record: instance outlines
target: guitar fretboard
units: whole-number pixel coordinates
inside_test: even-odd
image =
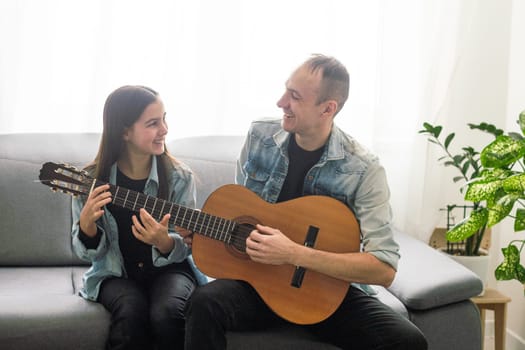
[[[189,208],[135,191],[110,184],[110,191],[113,197],[112,204],[137,212],[142,208],[146,209],[158,222],[168,213],[171,215],[169,223],[198,233],[213,239],[223,241],[230,245],[232,237],[232,233],[236,227],[236,222],[204,213],[198,210]]]

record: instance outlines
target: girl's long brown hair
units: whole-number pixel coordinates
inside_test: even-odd
[[[112,92],[106,100],[103,112],[103,130],[98,152],[93,162],[86,167],[96,178],[102,181],[108,182],[109,178],[110,168],[118,159],[125,146],[123,139],[123,135],[126,128],[131,127],[141,116],[147,106],[157,101],[159,93],[149,87],[133,85],[127,85],[119,88]],[[176,162],[175,158],[170,155],[164,143],[164,153],[157,157],[157,169],[159,176],[159,188],[157,196],[161,198],[168,199],[168,182],[167,184],[168,172]]]

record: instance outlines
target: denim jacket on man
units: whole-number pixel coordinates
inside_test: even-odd
[[[396,269],[399,258],[399,245],[393,240],[392,223],[392,211],[389,203],[390,193],[384,169],[380,164],[378,158],[367,151],[352,138],[334,125],[326,147],[318,163],[309,170],[305,178],[303,190],[303,195],[326,195],[341,201],[351,209],[359,223],[362,239],[362,249]],[[290,134],[282,129],[280,120],[260,120],[252,123],[237,163],[236,182],[247,187],[269,203],[276,203],[286,177],[289,162],[287,149]],[[365,291],[372,292],[368,287],[360,285]]]
[[[91,262],[91,266],[83,277],[83,286],[79,294],[87,299],[96,301],[101,283],[105,279],[112,276],[121,277],[127,277],[119,245],[117,224],[110,211],[106,209],[103,215],[97,222],[97,226],[102,234],[98,247],[94,249],[87,249],[79,238],[79,224],[80,212],[86,201],[82,198],[73,198],[72,206],[73,222],[72,232],[73,250],[81,259]],[[167,179],[170,187],[168,201],[173,202],[185,207],[194,208],[196,201],[196,189],[193,174],[186,166],[180,164],[174,166],[171,178]],[[175,240],[175,246],[168,256],[163,256],[157,248],[152,246],[152,261],[154,266],[164,266],[171,263],[180,262],[187,258],[197,278],[198,284],[206,283],[206,278],[196,267],[193,261],[190,250],[180,235],[171,230],[168,235]],[[151,196],[157,196],[158,186],[157,160],[154,156],[151,171],[145,185],[144,193]],[[110,184],[116,184],[117,163],[111,166],[109,180]]]

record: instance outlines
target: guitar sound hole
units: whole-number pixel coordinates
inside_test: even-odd
[[[237,224],[231,235],[230,245],[236,250],[240,252],[245,253],[246,249],[246,239],[249,235],[251,231],[255,229],[255,226],[251,224]]]

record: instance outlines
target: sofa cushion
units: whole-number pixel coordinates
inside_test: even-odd
[[[108,334],[110,315],[100,304],[85,300],[78,295],[77,285],[78,279],[86,268],[58,267],[2,267],[0,271],[0,279],[2,286],[0,293],[1,316],[0,321],[0,342],[2,350],[13,349],[103,349]]]
[[[27,266],[34,265],[49,266],[79,264],[85,264],[73,254],[71,248],[71,197],[64,194],[54,194],[49,188],[37,182],[41,166],[45,161],[64,162],[79,166],[91,161],[97,152],[100,134],[93,133],[49,134],[28,133],[26,134],[5,134],[0,137],[0,211],[0,236],[2,240],[0,247],[0,266]]]
[[[2,305],[2,315],[0,319],[0,342],[2,350],[37,349],[41,350],[104,349],[109,329],[110,317],[101,304],[87,301],[76,295],[54,294],[43,294],[39,293],[27,294],[22,293],[21,295],[0,295],[0,305]]]
[[[2,287],[0,290],[0,297],[31,295],[74,295],[73,280],[73,269],[70,267],[4,267],[0,269],[0,279]]]
[[[377,293],[376,297],[384,303],[405,317],[409,319],[409,315],[408,311],[403,303],[393,295],[389,291],[383,287],[379,286],[371,286]]]
[[[235,163],[242,146],[244,137],[238,136],[211,136],[209,137],[199,137],[183,139],[177,139],[169,142],[167,146],[170,151],[177,159],[186,164],[191,168],[195,175],[197,187],[197,208],[201,208],[210,194],[221,185],[235,183]]]
[[[422,310],[429,309],[465,300],[477,295],[482,291],[483,285],[478,276],[468,269],[424,243],[396,230],[395,238],[400,245],[400,252],[401,256],[396,277],[389,289],[408,309]],[[403,259],[404,252],[409,252],[410,259]]]
[[[49,188],[37,182],[41,164],[18,160],[0,159],[0,192],[2,196],[0,203],[0,236],[2,240],[0,247],[0,265],[8,266],[51,265],[67,265],[80,262],[72,252],[71,247],[71,197],[64,194],[55,194]]]
[[[219,184],[233,183],[235,174],[234,163],[213,162],[196,159],[177,157],[177,159],[189,166],[194,173],[197,190],[196,198],[197,196],[196,207],[201,209],[209,195],[221,185]],[[230,171],[225,171],[226,168]]]

